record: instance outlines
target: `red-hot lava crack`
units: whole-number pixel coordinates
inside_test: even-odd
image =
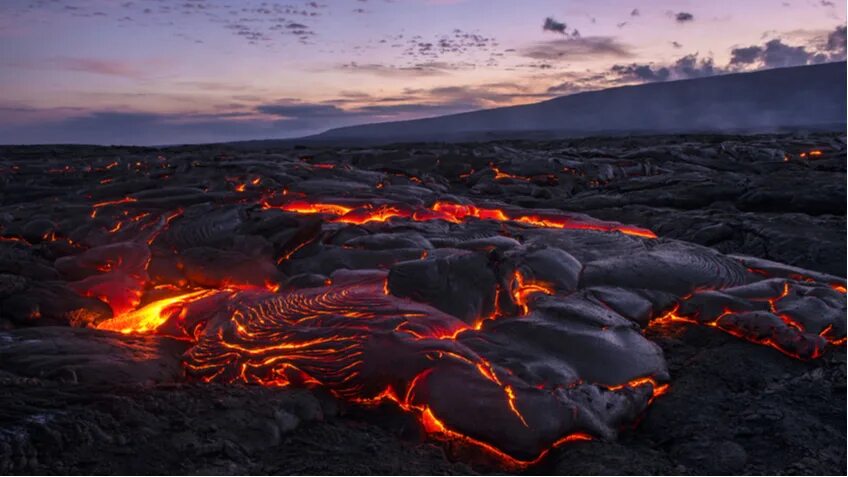
[[[837,319],[838,309],[831,311],[821,305],[823,300],[840,301],[839,294],[845,294],[839,287],[832,287],[833,293],[818,285],[810,286],[810,282],[792,283],[782,279],[769,279],[752,284],[718,290],[704,290],[685,296],[668,311],[650,322],[651,327],[660,327],[679,323],[709,326],[752,342],[772,347],[789,356],[799,359],[810,359],[819,357],[827,345],[839,346],[845,344],[844,332],[839,338],[831,335],[834,329],[833,320]]]

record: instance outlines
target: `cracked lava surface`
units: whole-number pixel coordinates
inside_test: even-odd
[[[24,256],[35,248],[47,249],[53,263],[48,271],[33,262],[29,279],[40,284],[3,301],[3,314],[17,326],[60,324],[138,335],[170,336],[191,343],[182,360],[186,379],[208,382],[325,388],[338,398],[365,407],[387,402],[417,417],[427,434],[476,446],[509,465],[524,466],[541,461],[552,448],[577,440],[613,439],[622,427],[635,423],[655,399],[674,388],[661,349],[645,336],[646,329],[660,332],[674,326],[706,326],[802,360],[812,360],[845,341],[845,279],[749,256],[724,254],[707,247],[665,238],[646,228],[596,219],[584,214],[518,206],[483,197],[457,195],[447,186],[477,177],[478,183],[556,184],[574,172],[566,167],[540,174],[489,163],[482,168],[416,175],[359,166],[340,156],[337,161],[284,157],[261,161],[223,157],[210,164],[190,160],[174,163],[159,155],[147,161],[112,161],[87,165],[82,161],[49,172],[60,179],[82,173],[97,176],[100,186],[70,191],[46,213],[28,215],[26,203],[16,209],[0,230],[4,254]],[[812,151],[799,154],[798,159],[821,156]]]

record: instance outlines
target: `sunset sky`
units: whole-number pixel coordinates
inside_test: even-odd
[[[0,12],[0,143],[84,143],[163,144],[296,137],[343,125],[422,117],[537,101],[572,93],[629,84],[689,78],[731,72],[845,60],[845,3],[839,0],[627,1],[598,0],[330,0],[303,2],[231,0],[144,0],[114,1],[2,0]]]

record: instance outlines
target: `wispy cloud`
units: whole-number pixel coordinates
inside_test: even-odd
[[[65,57],[54,57],[49,59],[20,61],[9,64],[12,66],[29,69],[47,69],[116,77],[139,80],[150,78],[159,75],[162,70],[172,65],[173,61],[163,58],[155,58],[135,61],[112,58]]]
[[[405,66],[389,65],[372,63],[362,64],[354,62],[350,62],[338,66],[338,69],[350,73],[364,73],[378,76],[393,77],[413,77],[438,76],[447,74],[453,70],[460,69],[461,65],[452,65],[447,63],[435,62],[422,63]]]
[[[117,76],[136,79],[143,78],[149,75],[150,70],[141,65],[131,63],[124,60],[108,59],[84,58],[56,58],[53,63],[57,67],[65,70],[112,76]]]
[[[613,37],[595,36],[593,37],[579,37],[538,42],[521,51],[522,55],[533,59],[551,61],[572,61],[589,60],[601,58],[627,58],[633,56],[630,46],[621,42]]]

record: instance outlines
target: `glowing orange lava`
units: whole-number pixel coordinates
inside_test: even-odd
[[[553,443],[549,448],[544,450],[539,456],[531,460],[519,460],[486,443],[464,435],[450,429],[440,420],[435,416],[429,407],[424,407],[420,417],[422,425],[427,432],[434,435],[453,440],[465,442],[485,450],[506,463],[515,467],[527,467],[541,462],[551,450],[568,442],[581,441],[589,441],[593,439],[592,436],[584,433],[574,433],[565,436]]]
[[[411,219],[417,221],[440,220],[456,223],[460,223],[472,218],[482,220],[493,220],[503,222],[515,222],[542,228],[549,228],[616,232],[644,238],[657,238],[656,234],[649,230],[638,227],[598,221],[587,218],[576,218],[560,213],[547,213],[528,214],[524,211],[514,212],[507,209],[483,208],[468,204],[462,204],[444,201],[438,201],[429,207],[415,207],[403,204],[354,204],[348,205],[302,200],[296,200],[275,206],[266,201],[263,206],[303,214],[327,214],[337,216],[335,222],[361,225],[371,222],[385,222],[394,218]]]
[[[394,403],[406,412],[416,412],[423,429],[430,435],[446,440],[462,442],[481,449],[499,460],[508,466],[521,468],[537,464],[543,460],[551,450],[569,442],[582,441],[589,441],[593,439],[591,435],[580,432],[569,434],[559,439],[533,459],[529,460],[521,460],[513,457],[488,443],[469,437],[450,428],[441,420],[437,417],[429,406],[414,405],[411,401],[417,381],[428,374],[424,372],[415,377],[410,384],[404,398],[400,399],[391,386],[372,398],[364,398],[354,399],[358,404],[367,405],[377,405],[387,401]],[[527,425],[524,419],[515,407],[514,394],[511,388],[507,386],[507,394],[511,408],[525,426]]]
[[[497,166],[492,165],[490,166],[495,175],[494,179],[497,180],[506,179],[510,179],[528,182],[531,178],[516,175],[502,171]]]
[[[652,319],[648,326],[652,328],[661,328],[677,324],[692,324],[716,328],[735,337],[758,344],[773,348],[790,357],[801,360],[815,359],[821,356],[825,345],[840,345],[845,344],[845,338],[839,339],[830,336],[832,325],[818,333],[825,341],[819,342],[809,339],[809,334],[802,323],[786,313],[779,312],[778,302],[791,294],[791,284],[787,281],[782,284],[781,291],[775,296],[754,300],[766,303],[768,312],[779,319],[786,325],[789,335],[785,334],[783,342],[773,334],[771,336],[753,335],[741,329],[733,323],[733,317],[746,311],[738,311],[726,308],[721,313],[709,320],[700,319],[697,311],[693,311],[688,314],[682,314],[680,310],[680,303],[675,304],[670,310]],[[808,348],[793,348],[793,342],[785,340],[786,335],[796,340],[806,340]],[[831,288],[837,291],[844,287],[837,284],[830,284]],[[692,297],[692,295],[681,298],[685,301]]]
[[[90,215],[92,218],[96,217],[98,209],[107,206],[123,204],[128,203],[137,202],[137,199],[130,197],[124,197],[126,198],[116,200],[108,201],[101,202],[93,204],[92,211]]]
[[[513,297],[515,302],[522,310],[522,315],[527,315],[529,311],[528,303],[528,299],[532,294],[539,293],[550,295],[555,295],[555,290],[549,284],[537,281],[526,281],[519,271],[516,270],[513,277]]]
[[[661,384],[651,377],[641,377],[620,385],[607,386],[607,389],[611,391],[615,391],[627,388],[634,388],[642,386],[651,385],[652,393],[649,403],[653,402],[658,397],[667,393],[670,387],[670,384]]]
[[[805,158],[812,158],[819,157],[823,155],[823,151],[821,150],[816,149],[805,152],[801,152],[798,157]]]
[[[343,215],[351,211],[352,208],[334,204],[316,203],[304,201],[292,201],[280,207],[283,210],[304,214],[308,214],[323,213],[335,215]]]
[[[169,319],[174,312],[178,312],[183,305],[218,292],[214,290],[201,290],[155,301],[140,308],[117,316],[99,323],[96,327],[99,329],[119,332],[124,334],[153,332]]]

